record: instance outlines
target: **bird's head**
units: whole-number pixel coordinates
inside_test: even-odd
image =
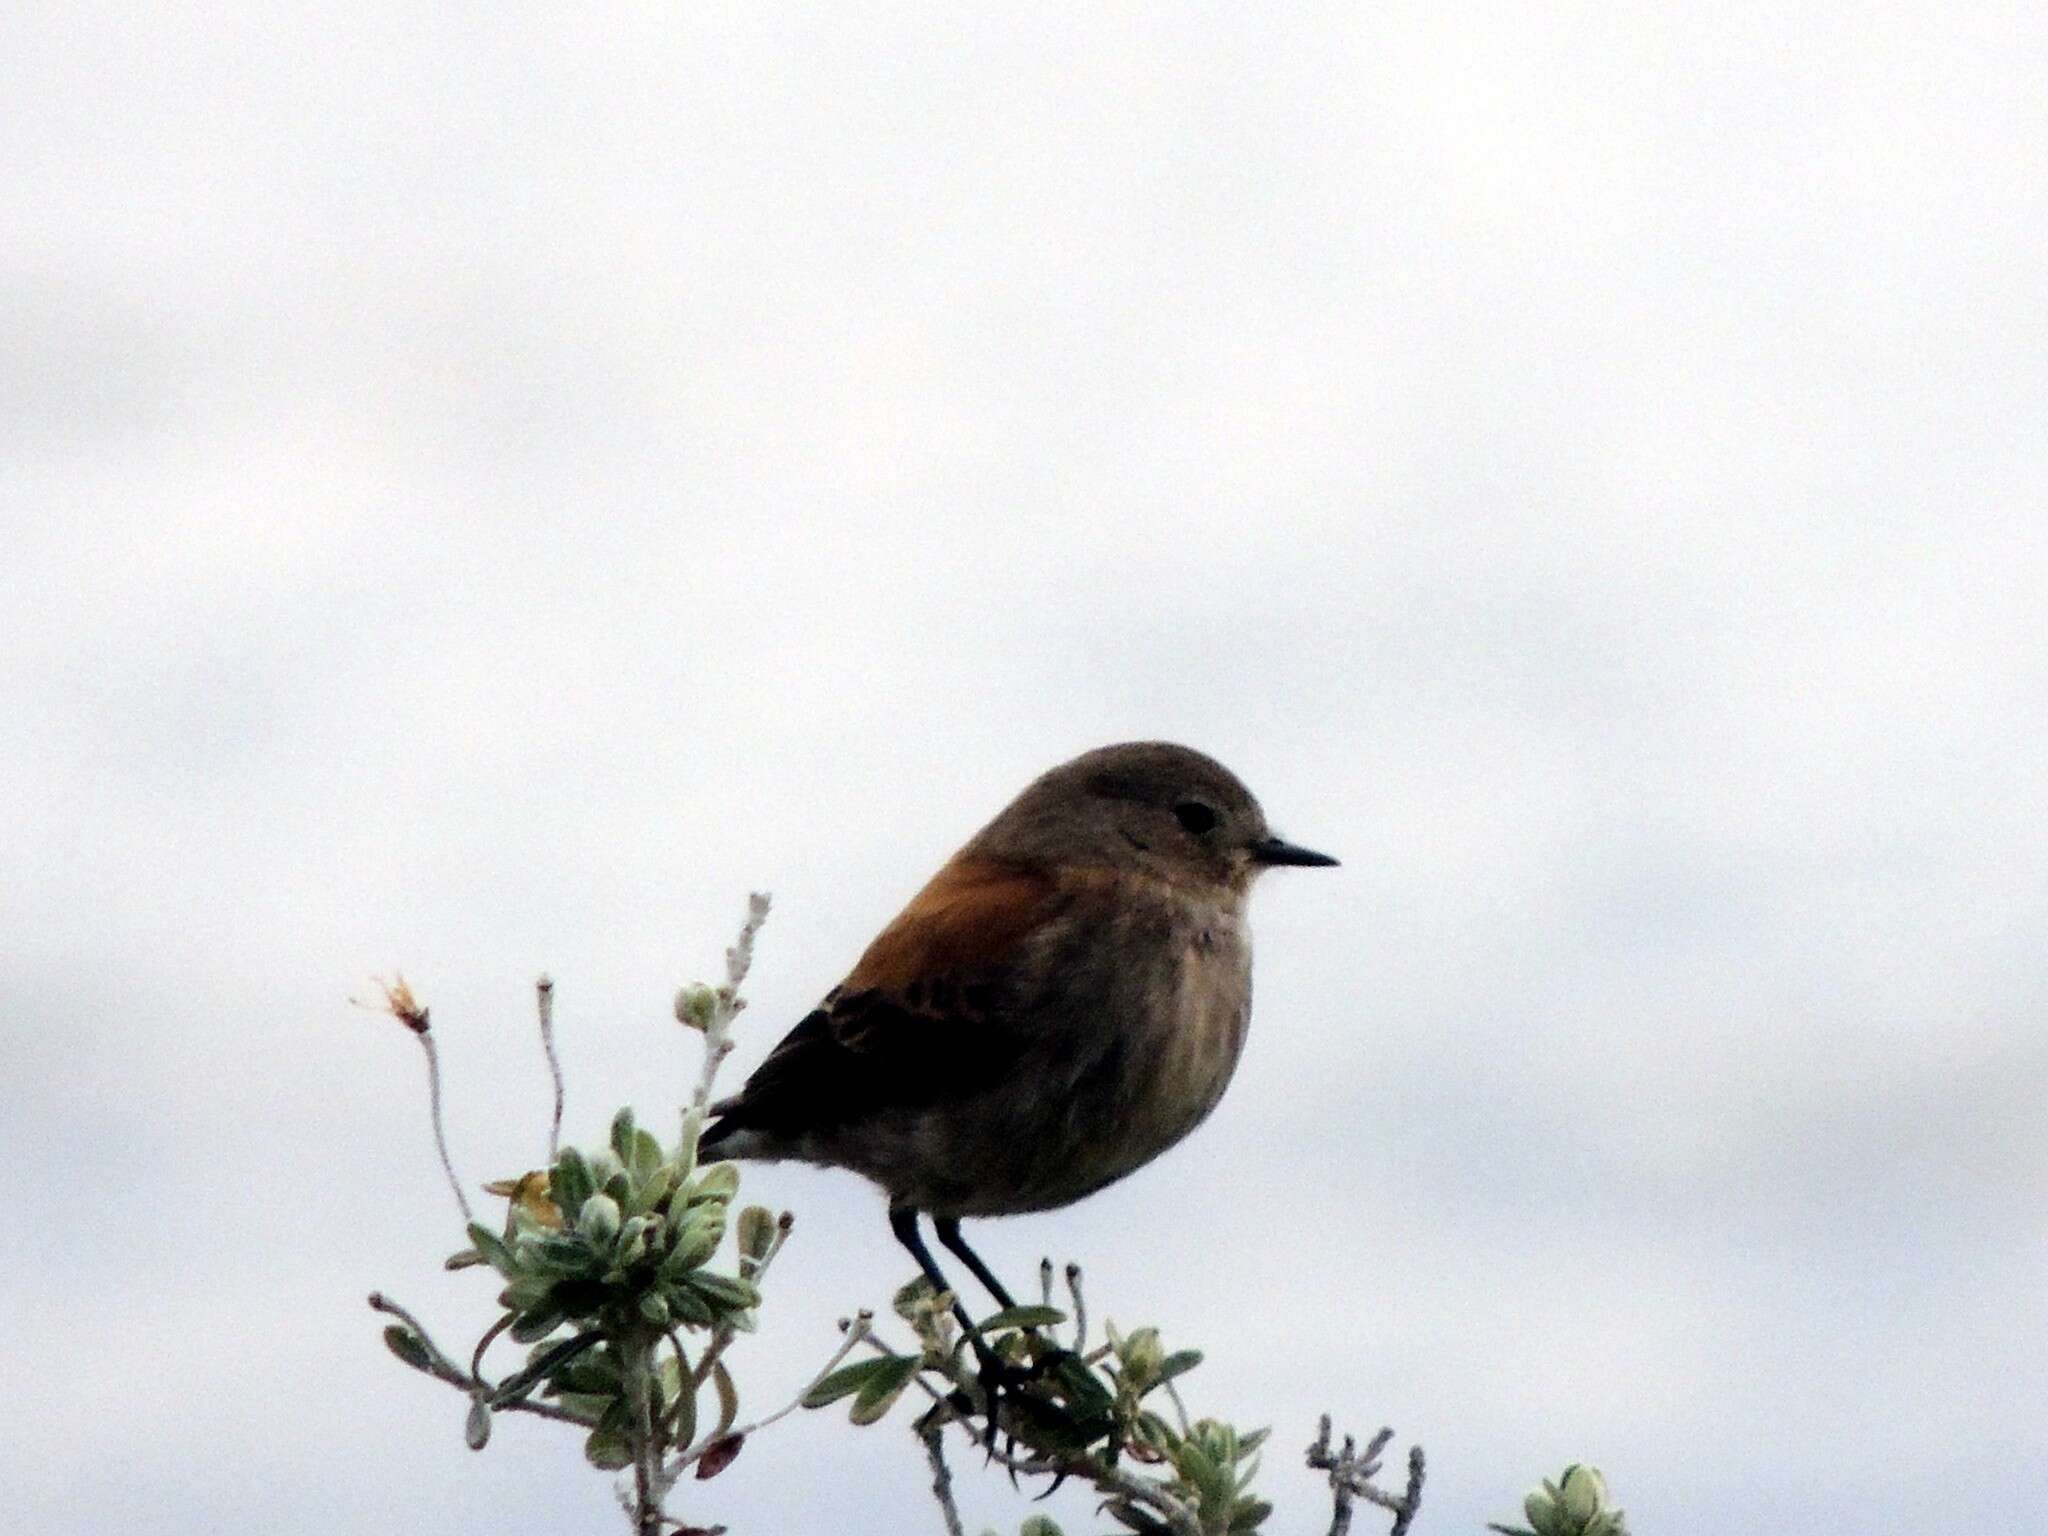
[[[1139,742],[1100,747],[1052,769],[1035,781],[971,842],[969,850],[989,857],[1037,863],[1083,863],[1137,871],[1174,884],[1244,890],[1259,872],[1278,865],[1329,866],[1339,861],[1285,841],[1273,833],[1257,800],[1233,773],[1205,754],[1171,743]]]

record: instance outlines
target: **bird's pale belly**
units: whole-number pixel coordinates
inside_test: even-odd
[[[1217,1104],[1235,1070],[1244,1043],[1250,1010],[1249,950],[1234,924],[1221,934],[1202,928],[1152,976],[1123,978],[1108,988],[1094,1017],[1077,1016],[1073,1033],[1050,1040],[1042,1068],[1020,1076],[1040,1091],[1020,1094],[1014,1088],[967,1104],[935,1109],[917,1117],[879,1181],[900,1197],[936,1214],[973,1217],[1062,1207],[1130,1174],[1184,1138]]]

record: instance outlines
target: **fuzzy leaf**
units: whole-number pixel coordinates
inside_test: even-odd
[[[588,1242],[577,1234],[550,1234],[528,1235],[519,1239],[514,1250],[518,1263],[526,1270],[558,1278],[583,1277],[593,1268],[597,1257]]]
[[[468,1234],[477,1253],[507,1280],[515,1278],[520,1267],[511,1250],[500,1237],[479,1223],[471,1222],[468,1226]]]
[[[674,1398],[669,1410],[673,1414],[672,1443],[678,1446],[689,1446],[696,1437],[697,1416],[696,1411],[696,1394],[687,1376],[672,1358],[668,1363],[674,1370],[664,1373],[665,1395]]]
[[[632,1143],[636,1128],[634,1112],[629,1105],[617,1111],[611,1124],[609,1139],[612,1150],[622,1167],[630,1167],[632,1160]]]
[[[1239,1504],[1232,1512],[1227,1529],[1231,1536],[1253,1531],[1271,1515],[1273,1507],[1270,1503],[1259,1499],[1248,1499]]]
[[[773,1243],[777,1228],[776,1218],[765,1206],[751,1205],[741,1211],[737,1224],[738,1246],[743,1257],[757,1262],[766,1255]]]
[[[905,1321],[912,1321],[922,1309],[928,1306],[935,1295],[931,1282],[924,1275],[920,1275],[899,1288],[892,1299],[892,1307],[896,1314]]]
[[[635,1128],[628,1148],[621,1155],[636,1184],[650,1180],[663,1165],[663,1151],[657,1138],[644,1129]]]
[[[624,1429],[600,1426],[592,1431],[585,1441],[585,1456],[594,1466],[604,1470],[620,1470],[632,1463],[631,1443]]]
[[[560,1149],[550,1176],[550,1196],[558,1211],[564,1213],[577,1211],[597,1188],[597,1181],[580,1151],[571,1145]]]
[[[1193,1369],[1201,1363],[1204,1357],[1199,1349],[1183,1349],[1167,1355],[1160,1365],[1156,1379],[1157,1383],[1162,1384]]]
[[[730,1200],[738,1191],[740,1184],[740,1171],[737,1163],[729,1161],[711,1163],[700,1170],[691,1188],[691,1203],[712,1199]]]
[[[548,1298],[555,1282],[549,1277],[523,1274],[500,1291],[498,1303],[509,1311],[520,1312],[528,1311]]]
[[[736,1419],[739,1407],[739,1400],[736,1386],[730,1373],[721,1359],[714,1363],[712,1378],[719,1399],[720,1407],[717,1433],[722,1435],[729,1430]]]
[[[733,1310],[755,1307],[760,1304],[760,1292],[751,1282],[706,1271],[696,1271],[689,1276],[686,1284],[704,1297],[715,1307]]]
[[[431,1372],[430,1356],[423,1340],[412,1329],[400,1324],[390,1324],[383,1331],[384,1340],[392,1353],[404,1363],[417,1370]]]
[[[716,1315],[709,1304],[685,1282],[663,1286],[662,1294],[674,1321],[685,1326],[708,1327],[716,1321]]]
[[[577,1229],[596,1249],[608,1248],[619,1234],[621,1219],[620,1207],[615,1199],[606,1193],[592,1195],[581,1207],[577,1219]]]
[[[850,1421],[857,1425],[870,1424],[885,1416],[916,1374],[920,1363],[918,1355],[885,1357],[877,1362],[882,1368],[871,1375],[860,1387],[850,1411]]]
[[[546,1303],[523,1314],[510,1330],[510,1334],[515,1342],[530,1344],[543,1339],[560,1327],[566,1317],[561,1309],[551,1303]]]
[[[698,1268],[715,1253],[723,1238],[725,1225],[721,1205],[707,1205],[692,1209],[676,1236],[675,1245],[663,1260],[661,1268],[664,1276],[671,1279],[678,1278]]]
[[[840,1398],[859,1391],[873,1375],[890,1364],[891,1356],[857,1362],[838,1368],[817,1382],[801,1399],[803,1407],[813,1409],[826,1406]]]
[[[1066,1314],[1059,1309],[1041,1305],[1019,1305],[1000,1310],[982,1321],[979,1326],[984,1334],[1009,1329],[1022,1329],[1052,1326],[1066,1322]]]
[[[707,1480],[716,1476],[732,1463],[743,1447],[745,1440],[743,1435],[727,1434],[710,1445],[697,1462],[695,1475],[698,1480]]]

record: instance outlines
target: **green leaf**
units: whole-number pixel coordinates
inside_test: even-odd
[[[543,1339],[560,1327],[565,1320],[565,1313],[550,1301],[522,1315],[509,1332],[515,1342],[530,1344]]]
[[[609,1394],[561,1393],[557,1400],[559,1406],[576,1416],[586,1427],[597,1423],[614,1399]]]
[[[448,1256],[444,1261],[444,1270],[457,1271],[485,1263],[483,1256],[474,1248],[461,1250]]]
[[[1113,1396],[1103,1384],[1100,1377],[1078,1357],[1067,1352],[1054,1358],[1052,1369],[1053,1377],[1065,1391],[1078,1411],[1102,1411],[1114,1401]]]
[[[595,1190],[598,1184],[580,1151],[572,1146],[562,1147],[550,1174],[550,1196],[559,1211],[576,1212]]]
[[[730,1200],[740,1188],[740,1171],[736,1162],[722,1161],[707,1165],[700,1170],[691,1188],[690,1202],[695,1203],[710,1199]]]
[[[1533,1491],[1525,1498],[1524,1511],[1531,1527],[1540,1536],[1572,1536],[1563,1513],[1557,1502],[1558,1490],[1546,1480],[1541,1487]]]
[[[719,1417],[715,1433],[722,1435],[729,1431],[738,1414],[739,1400],[736,1385],[726,1365],[721,1360],[714,1363],[712,1378],[720,1403]]]
[[[680,1282],[664,1284],[661,1292],[675,1323],[689,1327],[710,1327],[718,1318],[709,1303],[692,1289],[686,1279]]]
[[[673,1162],[673,1183],[678,1190],[686,1189],[696,1166],[698,1154],[698,1143],[703,1127],[703,1118],[694,1108],[684,1114],[682,1133]]]
[[[715,1307],[730,1310],[744,1309],[758,1306],[761,1300],[759,1291],[751,1282],[702,1270],[691,1273],[686,1283]]]
[[[602,1470],[615,1471],[630,1465],[633,1459],[630,1439],[623,1427],[615,1429],[601,1426],[592,1431],[585,1441],[585,1455],[592,1465]]]
[[[630,1140],[630,1146],[621,1156],[636,1183],[642,1183],[653,1178],[664,1163],[663,1150],[657,1138],[644,1129],[636,1128]]]
[[[856,1425],[870,1424],[885,1416],[916,1374],[920,1363],[919,1356],[907,1355],[886,1357],[877,1362],[882,1368],[871,1375],[859,1388],[850,1412],[850,1421]]]
[[[674,1187],[674,1167],[665,1161],[659,1161],[648,1175],[636,1181],[624,1209],[628,1216],[644,1214],[652,1211],[666,1199]]]
[[[1025,1520],[1020,1527],[1018,1536],[1065,1536],[1060,1527],[1047,1516],[1038,1515]]]
[[[417,1370],[431,1373],[431,1358],[424,1342],[412,1329],[400,1324],[392,1324],[383,1329],[383,1338],[391,1352],[404,1363]]]
[[[912,1321],[936,1294],[928,1278],[920,1275],[899,1288],[892,1298],[892,1307],[896,1314],[906,1322]]]
[[[465,1440],[471,1450],[480,1451],[487,1445],[490,1436],[492,1415],[488,1405],[482,1398],[474,1398],[471,1403],[465,1423]]]
[[[664,1371],[665,1400],[671,1404],[669,1411],[673,1413],[672,1443],[677,1446],[688,1447],[696,1437],[697,1412],[695,1390],[677,1362],[672,1358],[666,1362],[669,1369]]]
[[[677,1232],[674,1246],[662,1262],[662,1273],[669,1278],[677,1278],[699,1267],[715,1253],[723,1238],[725,1225],[722,1205],[714,1203],[692,1209]]]
[[[591,1196],[580,1209],[577,1218],[577,1230],[595,1249],[602,1250],[609,1247],[618,1236],[621,1222],[620,1208],[616,1200],[608,1194],[600,1193]]]
[[[1163,1384],[1193,1369],[1201,1363],[1204,1357],[1202,1351],[1195,1349],[1183,1349],[1167,1355],[1160,1365],[1156,1378],[1157,1384]]]
[[[552,1375],[545,1390],[546,1395],[593,1395],[607,1398],[621,1391],[621,1375],[617,1362],[600,1350],[591,1350],[558,1368]]]
[[[984,1334],[1008,1329],[1022,1329],[1052,1326],[1066,1322],[1066,1314],[1059,1309],[1041,1305],[1019,1305],[1003,1309],[982,1320],[979,1327]]]
[[[513,1250],[519,1265],[530,1273],[557,1279],[585,1277],[597,1264],[596,1254],[581,1235],[542,1233],[521,1237]]]
[[[801,1399],[802,1405],[810,1409],[820,1408],[858,1391],[879,1371],[888,1368],[892,1359],[909,1357],[880,1357],[840,1367],[817,1382]]]
[[[629,1105],[617,1111],[611,1124],[609,1140],[612,1149],[622,1167],[630,1167],[632,1162],[632,1143],[636,1127],[634,1112]]]
[[[508,1280],[515,1278],[520,1268],[511,1251],[500,1237],[479,1223],[470,1222],[467,1230],[477,1254]]]
[[[641,1293],[637,1304],[640,1315],[653,1326],[666,1329],[671,1320],[669,1308],[662,1295],[654,1290]]]
[[[742,1256],[757,1263],[766,1255],[773,1244],[777,1228],[776,1218],[767,1208],[759,1205],[749,1205],[742,1210],[737,1222],[738,1247]]]
[[[1273,1507],[1270,1503],[1259,1499],[1249,1499],[1240,1503],[1233,1509],[1227,1529],[1231,1536],[1253,1531],[1271,1515]]]
[[[555,1283],[551,1278],[524,1273],[502,1289],[497,1302],[510,1311],[523,1312],[531,1309],[548,1298]]]

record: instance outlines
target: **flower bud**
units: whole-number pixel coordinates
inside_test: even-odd
[[[675,996],[674,1009],[676,1019],[686,1027],[702,1032],[707,1031],[715,1015],[718,1001],[717,993],[709,986],[695,984],[681,988]]]
[[[613,1197],[598,1192],[589,1197],[584,1203],[578,1215],[578,1229],[595,1247],[607,1247],[618,1237],[621,1221],[620,1209]]]

